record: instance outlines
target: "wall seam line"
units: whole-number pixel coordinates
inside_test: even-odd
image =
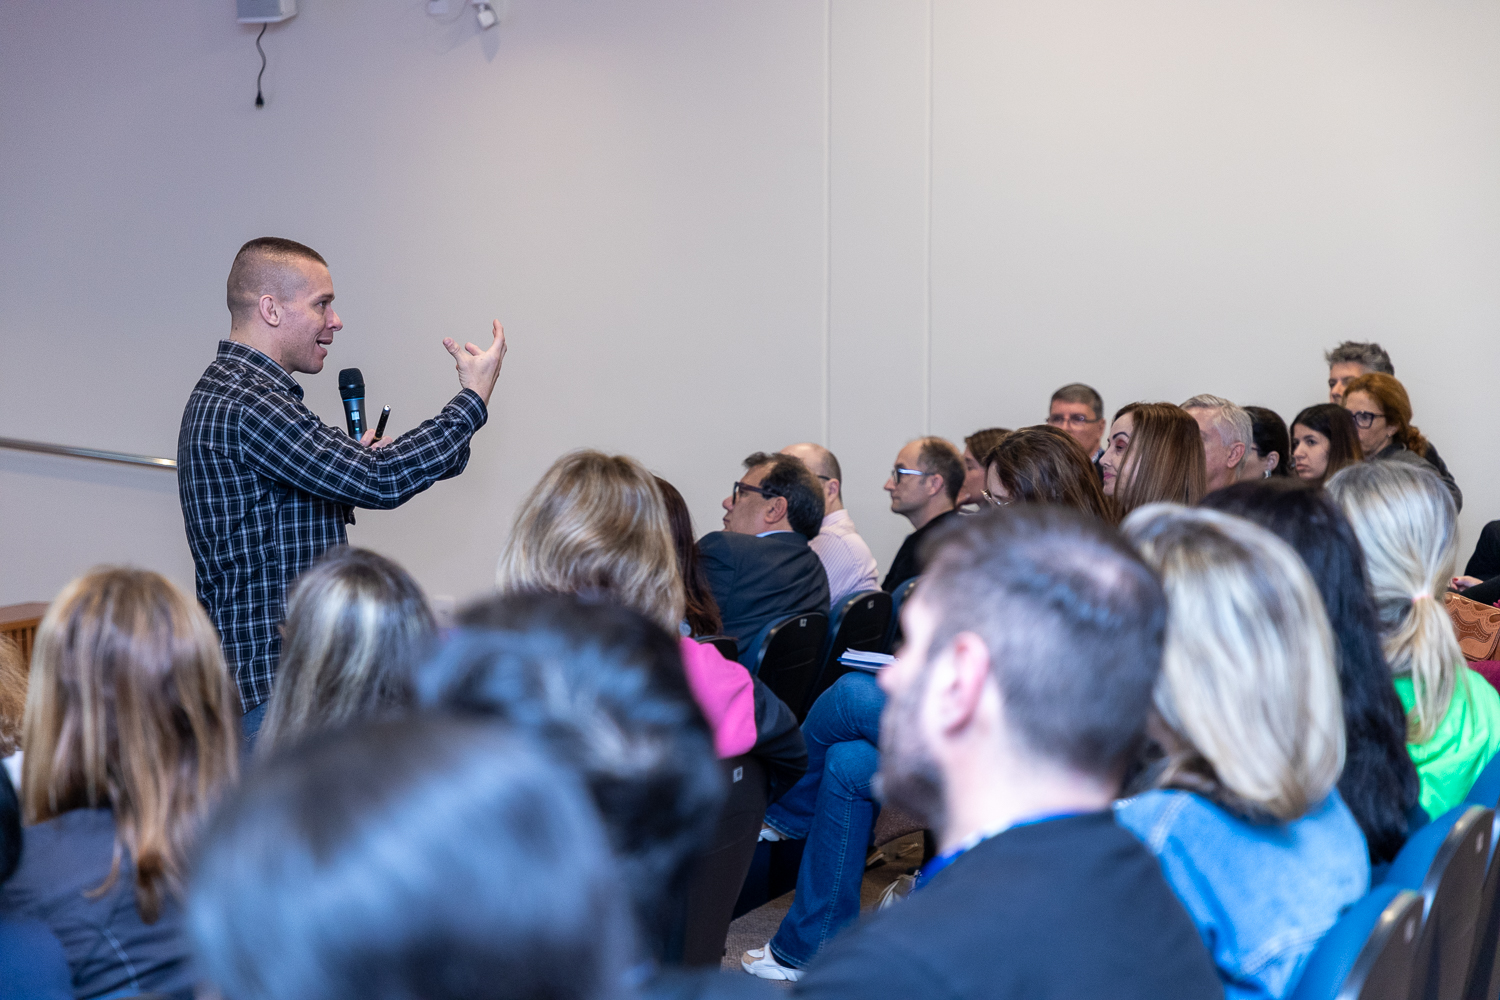
[[[933,174],[933,94],[934,10],[933,0],[927,0],[926,75],[926,137],[924,231],[924,309],[923,336],[923,435],[931,435],[932,417],[932,210]]]
[[[824,97],[825,131],[823,174],[824,278],[823,301],[822,418],[821,441],[825,447],[831,447],[831,234],[831,65],[832,58],[831,0],[825,0],[824,9],[825,48]]]

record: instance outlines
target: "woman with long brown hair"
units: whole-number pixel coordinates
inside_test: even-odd
[[[1196,421],[1185,409],[1168,403],[1144,403],[1136,402],[1121,408],[1115,415],[1106,449],[1099,462],[1104,481],[1103,492],[1114,497],[1122,517],[1139,507],[1152,502],[1172,502],[1191,506],[1201,499],[1206,489],[1206,463],[1201,434]]]
[[[701,563],[690,513],[685,501],[675,486],[660,477],[654,477],[665,504],[679,569],[685,592],[684,622],[692,636],[709,636],[719,634],[722,628],[722,617]]]
[[[989,452],[984,499],[997,507],[1013,503],[1047,503],[1075,508],[1110,523],[1117,523],[1119,516],[1113,504],[1102,492],[1097,473],[1083,448],[1067,433],[1049,425],[1038,425],[1020,429],[1010,434]]]
[[[106,567],[69,583],[48,610],[37,632],[24,724],[23,805],[28,828],[22,865],[0,892],[0,913],[41,918],[64,944],[77,998],[156,992],[190,997],[194,986],[180,908],[188,850],[208,809],[237,776],[239,701],[224,665],[217,634],[201,606],[156,573]]]

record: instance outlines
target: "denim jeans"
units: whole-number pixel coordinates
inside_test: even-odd
[[[766,811],[766,823],[790,839],[806,839],[793,905],[769,945],[778,962],[804,968],[833,936],[857,919],[867,850],[877,810],[870,791],[878,765],[879,724],[885,698],[873,675],[855,671],[844,676],[817,699],[802,726],[808,752],[808,770],[796,785]]]

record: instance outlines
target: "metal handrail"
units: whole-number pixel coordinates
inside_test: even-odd
[[[0,437],[0,448],[136,465],[140,465],[176,471],[178,463],[173,459],[96,449],[67,446]]]

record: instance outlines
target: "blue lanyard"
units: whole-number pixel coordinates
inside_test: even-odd
[[[1084,814],[1079,812],[1060,812],[1041,815],[978,832],[954,848],[935,857],[917,872],[915,884],[912,891],[916,891],[923,888],[940,872],[949,866],[961,856],[991,838],[1010,829],[1037,824],[1051,820]]]

